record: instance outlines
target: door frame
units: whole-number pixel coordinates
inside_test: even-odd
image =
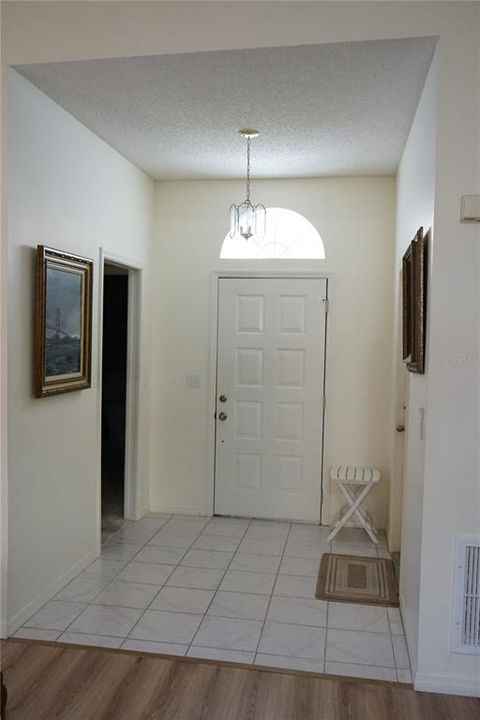
[[[330,372],[328,365],[329,354],[327,350],[331,327],[331,306],[334,284],[334,273],[329,271],[322,271],[257,269],[255,270],[213,270],[211,276],[210,317],[210,339],[208,393],[208,469],[206,507],[208,513],[214,516],[215,502],[215,469],[216,447],[216,422],[215,417],[217,389],[217,362],[219,307],[219,279],[262,279],[311,279],[326,280],[326,292],[328,303],[328,310],[325,320],[323,391],[324,398],[322,430],[322,448],[320,478],[320,524],[329,524],[329,509],[327,500],[329,496],[324,470],[325,466],[326,425],[328,405],[327,401]]]
[[[142,516],[142,489],[138,469],[139,409],[139,394],[140,380],[139,376],[141,309],[141,296],[143,267],[135,261],[111,252],[100,247],[99,278],[99,320],[98,343],[98,383],[99,387],[98,404],[99,435],[98,452],[99,481],[97,492],[97,529],[99,544],[101,540],[101,438],[103,322],[104,268],[106,264],[118,266],[128,272],[127,344],[126,399],[124,489],[124,519],[139,520]]]

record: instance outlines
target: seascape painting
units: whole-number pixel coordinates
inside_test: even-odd
[[[42,246],[37,247],[37,257],[36,334],[34,372],[35,397],[43,397],[88,388],[91,383],[91,332],[93,265],[92,260]]]
[[[82,327],[81,316],[82,294],[82,275],[77,272],[70,272],[54,267],[47,267],[46,318],[46,334],[45,373],[46,377],[61,376],[77,374],[81,372],[81,335]]]

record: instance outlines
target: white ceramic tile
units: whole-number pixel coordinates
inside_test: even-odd
[[[259,653],[298,657],[320,661],[324,659],[325,641],[326,630],[323,628],[282,623],[268,621],[263,630],[258,650]]]
[[[337,554],[351,555],[355,556],[372,557],[377,557],[377,552],[375,547],[366,545],[365,546],[340,544],[333,540],[331,545],[332,549],[331,552]]]
[[[181,566],[204,568],[221,569],[225,570],[228,566],[233,556],[233,552],[224,552],[212,550],[190,549],[181,561]]]
[[[239,546],[238,551],[242,553],[252,553],[262,555],[266,555],[281,556],[284,548],[285,543],[285,539],[260,539],[255,537],[243,538]]]
[[[367,605],[344,603],[338,603],[330,602],[328,614],[328,628],[346,629],[367,632],[374,632],[388,634],[389,628],[386,608],[372,605]]]
[[[404,636],[404,631],[400,612],[401,611],[397,608],[388,607],[387,610],[390,626],[390,631],[392,635],[399,635]]]
[[[99,635],[65,632],[58,638],[58,642],[100,647],[115,648],[119,648],[122,642],[122,637],[115,637]]]
[[[182,548],[166,546],[160,546],[146,545],[135,558],[135,562],[156,563],[176,566],[178,564],[186,552],[187,548]]]
[[[275,581],[275,575],[270,573],[244,572],[228,570],[223,579],[219,589],[223,591],[242,592],[249,593],[270,595]]]
[[[205,530],[198,538],[195,542],[192,547],[194,549],[213,550],[233,553],[237,548],[240,541],[240,538],[225,537],[214,534],[210,534]]]
[[[276,668],[299,670],[303,671],[319,673],[323,673],[323,659],[315,660],[276,655],[272,655],[261,653],[257,653],[254,665]]]
[[[163,585],[173,571],[174,567],[170,565],[165,565],[154,563],[148,563],[132,561],[121,571],[116,580],[127,582],[145,583],[159,586]]]
[[[159,591],[159,587],[154,585],[144,584],[114,580],[98,596],[95,600],[95,604],[100,605],[108,605],[116,607],[147,608]]]
[[[71,626],[68,628],[69,632],[93,634],[120,637],[125,637],[130,631],[142,614],[142,610],[138,609],[119,607],[112,607],[97,605],[89,605]]]
[[[199,532],[210,522],[211,518],[207,517],[187,515],[174,515],[169,520],[165,527],[169,529],[173,528],[178,529],[185,529],[191,531],[195,530]]]
[[[183,567],[177,567],[168,580],[166,585],[172,587],[192,588],[213,590],[216,589],[224,573],[223,570]]]
[[[337,543],[347,545],[353,545],[374,547],[374,545],[366,532],[363,528],[343,527],[337,534],[333,540]]]
[[[138,544],[142,545],[149,541],[158,530],[158,528],[141,527],[133,525],[124,525],[114,534],[109,542],[116,543]]]
[[[293,624],[325,627],[327,620],[327,603],[316,599],[312,599],[291,597],[277,597],[273,596],[271,601],[268,613],[267,620]]]
[[[151,513],[142,518],[139,522],[143,525],[149,525],[153,527],[157,527],[158,528],[165,524],[172,516],[171,514],[163,513]]]
[[[310,542],[314,541],[323,542],[327,542],[331,529],[325,526],[302,524],[292,524],[288,539],[294,542]]]
[[[219,648],[211,648],[192,645],[188,651],[187,656],[208,659],[239,663],[252,664],[255,656],[255,652],[248,652],[236,650],[230,650]]]
[[[330,661],[366,664],[377,666],[394,668],[395,666],[390,635],[384,635],[376,633],[360,632],[348,630],[328,629],[326,659]]]
[[[149,542],[149,546],[168,546],[180,548],[184,548],[185,552],[194,543],[200,533],[196,531],[191,532],[174,529],[168,530],[167,525],[154,535]]]
[[[134,628],[129,634],[129,638],[179,644],[185,645],[191,642],[199,625],[202,620],[202,615],[182,613],[176,613],[152,610],[147,610]]]
[[[207,647],[214,647],[235,650],[241,650],[253,652],[256,649],[262,626],[261,622],[250,620],[225,618],[213,616],[206,616],[201,625],[195,637],[195,645]]]
[[[194,614],[201,614],[205,613],[214,595],[214,590],[208,590],[188,588],[170,587],[164,587],[157,596],[151,605],[150,609],[160,610],[174,612],[182,612]]]
[[[245,520],[224,518],[213,518],[206,527],[204,531],[210,535],[218,535],[224,537],[239,539],[243,536],[249,525],[249,521]]]
[[[156,653],[161,654],[179,656],[185,656],[188,646],[187,644],[178,644],[131,639],[127,638],[123,643],[121,649],[141,652]]]
[[[55,641],[61,633],[61,631],[55,630],[49,630],[38,628],[20,627],[13,635],[13,637],[34,640]]]
[[[358,677],[368,679],[374,679],[388,681],[396,681],[396,673],[394,669],[385,667],[365,665],[350,663],[343,663],[327,661],[325,665],[325,672],[332,675],[337,675],[351,677]]]
[[[84,603],[92,602],[97,595],[104,589],[108,581],[92,575],[86,575],[80,574],[68,584],[55,596],[55,600],[61,600],[74,601]]]
[[[250,553],[244,553],[238,552],[234,556],[230,566],[231,570],[251,572],[259,572],[276,573],[278,570],[280,562],[280,557],[265,555],[258,555]]]
[[[91,575],[108,581],[114,578],[129,561],[120,561],[98,558],[85,569],[81,575]]]
[[[33,627],[51,630],[65,630],[76,617],[85,609],[86,605],[79,603],[58,601],[54,600],[47,603],[24,624],[28,627]]]
[[[262,539],[270,539],[285,540],[288,534],[290,527],[289,523],[279,523],[268,521],[257,521],[253,520],[250,525],[246,533],[245,538]]]
[[[285,549],[284,556],[286,557],[307,558],[319,561],[323,554],[330,552],[330,543],[326,542],[322,539],[315,540],[308,542],[288,541]]]
[[[409,656],[405,639],[403,636],[392,636],[392,640],[394,651],[395,661],[397,668],[409,670],[410,668]]]
[[[406,683],[411,684],[412,682],[412,678],[410,670],[397,668],[398,681],[402,683]]]
[[[107,560],[114,560],[128,562],[141,550],[142,546],[141,544],[133,544],[115,543],[110,541],[103,544],[102,547],[101,558]]]
[[[309,598],[314,599],[317,579],[313,577],[297,576],[279,575],[276,581],[273,594],[280,596],[287,596],[303,598]]]
[[[265,595],[218,591],[215,596],[208,610],[208,615],[212,615],[225,617],[251,619],[264,621],[271,596]]]
[[[318,577],[319,563],[319,558],[315,559],[291,557],[284,557],[281,563],[279,573],[282,575],[292,575],[309,576],[317,578]]]

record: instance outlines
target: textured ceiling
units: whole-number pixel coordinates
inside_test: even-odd
[[[254,177],[301,177],[334,175],[395,174],[435,47],[435,38],[408,39],[182,54],[18,66],[18,71],[118,151],[156,179],[236,178],[244,174],[244,142],[236,132],[243,127],[257,127],[262,134],[252,145],[252,171]]]

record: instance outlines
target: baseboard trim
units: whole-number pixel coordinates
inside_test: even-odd
[[[8,619],[6,636],[10,636],[30,617],[36,612],[58,592],[71,580],[99,556],[98,551],[91,551],[66,572],[61,575],[58,579],[27,604],[12,617]]]
[[[441,694],[456,695],[472,697],[480,697],[480,686],[478,678],[466,678],[453,675],[443,676],[417,672],[414,681],[414,688],[416,691],[437,693]]]

